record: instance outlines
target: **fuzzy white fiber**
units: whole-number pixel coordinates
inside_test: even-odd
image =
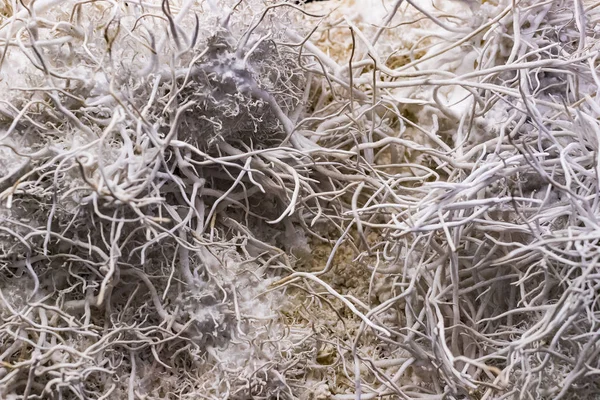
[[[256,0],[116,0],[112,1],[0,0],[0,399],[301,399],[305,400],[428,399],[593,399],[600,396],[600,227],[600,81],[598,74],[600,6],[584,0],[332,0],[319,2]]]

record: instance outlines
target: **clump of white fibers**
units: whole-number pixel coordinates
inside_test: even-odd
[[[581,1],[473,1],[353,0],[304,5],[266,0],[36,1],[0,2],[0,398],[19,399],[372,399],[376,398],[479,399],[595,398],[600,392],[596,377],[600,368],[598,145],[598,7]]]
[[[355,247],[354,259],[341,268],[329,261],[323,271],[312,275],[310,284],[317,292],[316,278],[333,285],[339,297],[354,302],[381,331],[356,318],[349,339],[347,331],[323,333],[323,339],[337,344],[338,351],[328,359],[331,366],[320,378],[331,383],[339,373],[335,368],[343,365],[347,384],[329,386],[337,399],[372,398],[388,395],[406,398],[595,398],[600,391],[596,376],[600,367],[598,259],[598,111],[598,8],[584,2],[486,1],[482,2],[350,1],[329,2],[330,17],[315,30],[305,48],[319,56],[306,62],[307,70],[325,77],[315,95],[314,113],[300,124],[323,147],[344,149],[361,155],[351,171],[334,179],[351,181],[345,223],[335,219],[343,229],[333,253],[342,251],[341,242]],[[369,272],[362,287],[346,283],[365,270]],[[350,97],[345,84],[356,88]]]
[[[243,2],[86,2],[62,1],[12,2],[0,26],[2,53],[0,123],[0,311],[3,323],[0,333],[0,398],[234,398],[292,396],[284,374],[292,342],[303,338],[303,331],[287,332],[277,318],[282,296],[268,290],[273,278],[281,275],[281,251],[256,239],[237,221],[277,219],[277,210],[253,210],[249,202],[257,193],[265,200],[288,207],[287,188],[272,179],[281,167],[264,172],[254,164],[265,165],[262,155],[245,155],[249,148],[266,151],[286,138],[292,125],[288,117],[300,102],[304,75],[296,63],[297,49],[281,44],[286,26],[299,11],[290,7],[276,7],[276,20],[266,0]]]

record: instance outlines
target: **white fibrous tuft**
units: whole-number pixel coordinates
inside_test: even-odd
[[[25,0],[0,3],[0,399],[235,399],[343,400],[362,399],[590,399],[599,397],[600,348],[599,152],[600,115],[598,65],[600,7],[585,0],[447,0],[331,0],[327,1],[221,0],[167,0],[125,1]]]
[[[208,396],[215,398],[239,398],[257,393],[289,393],[279,362],[294,355],[280,340],[288,335],[279,319],[281,293],[268,287],[281,273],[281,261],[264,264],[274,253],[240,224],[229,228],[223,221],[243,221],[244,198],[247,174],[260,190],[270,189],[270,200],[287,205],[286,191],[251,165],[243,154],[251,147],[267,149],[281,143],[290,132],[288,116],[299,106],[305,77],[297,63],[298,49],[284,44],[285,21],[297,19],[297,10],[281,6],[276,20],[265,1],[239,2],[228,1],[198,2],[72,2],[40,1],[8,7],[0,28],[3,50],[0,89],[0,261],[2,301],[0,307],[6,330],[2,331],[0,397],[105,398],[159,398]],[[245,248],[249,240],[267,251],[251,257]],[[266,209],[255,217],[273,218]],[[230,162],[218,160],[229,153]]]

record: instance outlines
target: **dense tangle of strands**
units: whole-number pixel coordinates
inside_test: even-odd
[[[363,23],[355,14],[335,19],[336,12],[267,1],[39,1],[3,1],[0,37],[3,97],[0,106],[0,399],[332,398],[481,399],[591,398],[600,392],[597,376],[600,371],[599,151],[598,5],[580,0],[451,2],[455,13],[400,0],[387,2],[387,16],[376,26]],[[409,47],[398,48],[398,34],[412,30],[422,36]],[[328,249],[323,264],[313,268],[318,246]],[[350,253],[350,263],[339,264],[341,251]]]

